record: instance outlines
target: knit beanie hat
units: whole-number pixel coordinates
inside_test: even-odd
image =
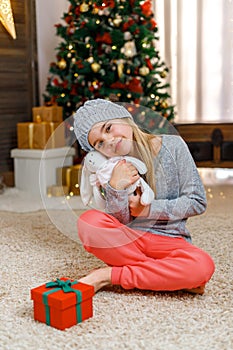
[[[78,109],[74,115],[74,131],[78,141],[83,150],[88,151],[88,152],[94,149],[91,146],[88,141],[88,135],[90,131],[94,124],[104,121],[119,118],[129,118],[133,119],[131,114],[127,110],[126,108],[120,105],[107,100],[101,99],[93,99],[95,100],[90,100],[84,103],[84,105]]]

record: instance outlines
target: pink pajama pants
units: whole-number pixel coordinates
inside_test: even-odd
[[[95,210],[88,210],[79,217],[78,222],[78,233],[85,249],[107,264],[112,267],[111,283],[115,285],[120,285],[126,289],[131,289],[135,288],[158,291],[170,291],[195,288],[203,285],[208,282],[214,272],[214,263],[210,256],[202,250],[189,243],[182,238],[176,238],[138,231],[133,230],[122,224],[114,217],[105,213]]]

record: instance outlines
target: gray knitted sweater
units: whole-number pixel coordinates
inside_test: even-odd
[[[162,135],[162,145],[158,155],[155,157],[154,161],[156,180],[156,197],[151,206],[149,216],[145,218],[138,217],[133,219],[130,215],[128,204],[128,197],[127,190],[123,190],[119,191],[114,189],[108,184],[106,188],[106,212],[116,217],[119,221],[136,230],[148,232],[156,234],[174,237],[182,237],[191,243],[191,236],[186,227],[187,218],[193,216],[198,215],[204,212],[206,208],[206,200],[205,191],[195,164],[186,144],[180,136],[170,135]]]

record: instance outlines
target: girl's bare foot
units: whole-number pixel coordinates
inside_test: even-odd
[[[110,267],[106,267],[102,268],[96,269],[92,271],[87,275],[86,276],[79,279],[79,283],[80,282],[91,285],[94,287],[95,293],[103,287],[107,285],[111,284],[111,274],[112,268]]]
[[[194,294],[196,294],[203,295],[205,290],[205,285],[201,286],[200,286],[196,288],[188,289],[183,290],[186,292],[188,292]]]

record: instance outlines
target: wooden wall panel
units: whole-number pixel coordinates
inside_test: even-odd
[[[18,122],[31,120],[31,114],[32,107],[38,104],[37,70],[36,47],[36,34],[35,5],[34,0],[11,0],[12,7],[15,23],[17,39],[13,40],[0,22],[0,172],[13,171],[13,162],[10,156],[11,149],[17,147],[17,143],[16,126]]]

